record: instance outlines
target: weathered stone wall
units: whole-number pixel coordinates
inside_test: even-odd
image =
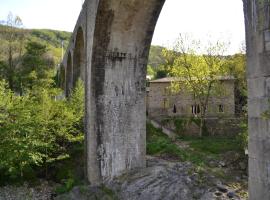
[[[246,31],[247,50],[248,86],[248,104],[249,126],[249,199],[254,200],[270,200],[270,127],[269,119],[263,119],[261,114],[269,108],[270,84],[270,48],[269,44],[270,38],[270,5],[268,0],[243,0],[244,4]]]
[[[208,118],[205,120],[206,124],[206,129],[204,133],[205,134],[213,136],[236,136],[240,133],[242,132],[241,125],[241,123],[245,121],[244,120],[243,118]],[[151,118],[156,121],[164,127],[174,132],[179,135],[194,136],[199,136],[200,129],[199,125],[199,121],[195,122],[196,120],[197,119],[193,120],[191,118],[177,117],[161,117],[157,118]],[[176,128],[175,124],[175,121],[181,122],[181,127]]]
[[[147,103],[148,107],[147,108],[148,114],[150,117],[167,116],[174,116],[189,117],[193,116],[192,111],[192,105],[199,104],[198,99],[196,102],[191,93],[184,89],[182,89],[178,94],[172,94],[170,91],[171,82],[150,82],[149,93],[148,92]],[[214,94],[210,96],[207,110],[206,115],[209,117],[233,117],[235,113],[235,108],[234,85],[234,80],[222,80],[222,94]],[[224,109],[224,113],[219,111],[219,105],[222,105]],[[176,109],[176,113],[174,113],[174,105]]]

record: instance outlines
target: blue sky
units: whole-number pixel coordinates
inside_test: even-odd
[[[242,4],[242,0],[167,0],[160,16],[152,43],[157,45],[170,46],[180,33],[188,33],[200,39],[205,39],[207,35],[211,35],[211,39],[219,39],[230,40],[231,43],[230,52],[233,53],[238,51],[245,38],[244,29],[244,21]],[[5,20],[10,10],[14,14],[21,17],[26,28],[45,28],[61,30],[72,31],[77,20],[83,0],[0,0],[0,20]]]

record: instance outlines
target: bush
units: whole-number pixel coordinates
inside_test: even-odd
[[[24,96],[18,96],[8,89],[7,85],[4,81],[0,81],[0,147],[0,167],[1,177],[14,179],[24,177],[26,172],[37,166],[45,166],[49,163],[69,157],[68,150],[73,143],[82,143],[83,137],[83,125],[82,121],[83,115],[83,88],[80,82],[69,100],[64,99],[56,100],[56,96],[61,94],[60,90],[53,88],[35,87],[30,91],[26,92]]]
[[[240,145],[242,150],[245,151],[247,148],[248,150],[248,126],[247,122],[242,122],[240,126],[242,130],[242,132],[238,134],[237,139],[237,140]]]

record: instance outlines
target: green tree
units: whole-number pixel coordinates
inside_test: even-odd
[[[181,88],[184,88],[190,92],[194,98],[195,102],[197,101],[200,106],[200,131],[199,135],[202,136],[203,132],[203,128],[205,124],[205,120],[207,107],[210,95],[215,92],[219,91],[221,86],[217,80],[218,76],[222,75],[222,67],[225,63],[225,59],[223,55],[226,49],[226,44],[219,41],[215,43],[209,43],[205,46],[198,40],[193,39],[186,35],[180,35],[180,36],[175,45],[173,51],[168,50],[164,49],[163,55],[172,61],[170,73],[173,77],[177,77],[173,85],[172,89],[177,93]]]
[[[147,75],[151,76],[153,79],[156,75],[156,72],[155,71],[151,65],[147,65]]]
[[[8,82],[9,86],[13,91],[14,89],[14,85],[16,74],[16,67],[20,61],[20,59],[23,53],[24,43],[26,36],[26,32],[22,27],[23,24],[21,19],[18,15],[14,17],[11,11],[8,15],[7,19],[6,24],[3,29],[1,35],[6,42],[6,43],[3,44],[7,47],[5,47],[5,55],[7,62],[7,66],[6,64],[4,69],[5,71],[4,75],[5,75]]]
[[[18,77],[21,91],[23,94],[23,90],[31,89],[34,85],[42,85],[43,87],[47,87],[52,84],[54,83],[53,78],[51,77],[55,75],[54,62],[52,58],[45,56],[48,51],[46,45],[42,44],[39,42],[33,41],[29,41],[26,45],[26,52],[24,55],[22,59],[22,65],[19,71]]]
[[[244,51],[241,51],[241,52],[231,56],[227,56],[226,63],[225,67],[224,65],[224,70],[230,75],[234,76],[235,78],[235,94],[236,114],[243,115],[245,115],[246,111],[247,101],[247,88],[246,69],[246,56]]]
[[[84,106],[83,99],[83,89],[82,84],[76,87],[70,99],[60,99],[56,100],[56,97],[63,92],[54,88],[35,87],[22,96],[17,96],[8,88],[6,82],[0,81],[0,138],[1,136],[0,145],[0,172],[3,176],[10,177],[23,177],[25,172],[35,166],[46,166],[50,163],[69,157],[69,150],[72,145],[76,143],[82,143],[84,137],[83,132],[83,110]]]

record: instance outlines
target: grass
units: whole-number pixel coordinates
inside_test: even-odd
[[[158,129],[154,127],[150,124],[147,124],[147,154],[152,155],[160,155],[165,154],[182,159],[183,156],[181,151],[177,146],[176,144],[173,144],[172,140],[166,135],[163,133],[162,133],[161,129]]]
[[[198,153],[188,150],[179,148],[168,136],[163,133],[162,133],[161,129],[154,128],[151,124],[147,124],[147,154],[150,155],[154,155],[165,156],[171,158],[177,159],[183,161],[190,161],[194,163],[199,165],[203,165],[204,164],[204,160],[201,154],[202,153],[196,152]]]
[[[173,142],[168,136],[163,133],[161,129],[157,129],[150,124],[147,124],[147,154],[152,155],[165,156],[172,157],[179,160],[184,161],[189,161],[193,163],[198,166],[207,166],[210,158],[215,159],[220,157],[224,153],[231,151],[241,151],[241,146],[238,141],[234,138],[210,136],[200,138],[196,137],[179,137],[178,140],[185,141],[189,143],[190,148],[181,149],[178,145]]]
[[[201,138],[197,137],[180,137],[179,139],[189,142],[190,147],[197,151],[198,151],[210,154],[220,154],[225,153],[229,151],[241,151],[241,147],[238,140],[236,138],[232,137],[209,136],[208,136],[206,136]]]

